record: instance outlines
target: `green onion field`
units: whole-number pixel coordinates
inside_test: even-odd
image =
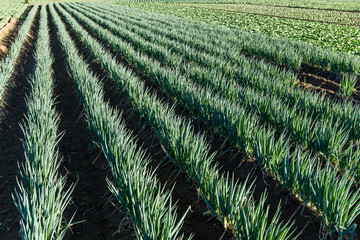
[[[99,239],[186,240],[265,240],[360,239],[360,2],[356,0],[259,0],[170,0],[42,1],[0,0],[0,186],[0,239],[46,240]],[[8,23],[11,18],[17,19],[16,23]]]

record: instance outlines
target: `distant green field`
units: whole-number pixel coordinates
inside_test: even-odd
[[[8,21],[11,18],[19,18],[25,10],[27,8],[27,4],[22,0],[0,0],[0,28],[4,26]]]
[[[218,3],[204,4],[185,3],[180,6],[188,7],[226,11],[238,13],[247,13],[251,14],[267,16],[293,19],[329,23],[334,23],[338,24],[347,25],[360,26],[360,12],[350,12],[342,11],[324,10],[303,8],[299,8],[279,6],[260,5],[250,4],[237,3],[225,4]]]
[[[244,3],[260,5],[267,5],[286,6],[308,8],[331,9],[347,10],[352,11],[360,11],[360,0],[302,0],[298,1],[294,0],[107,0],[107,2],[120,3],[124,3],[147,2],[161,2],[184,3]]]
[[[102,2],[105,0],[51,0],[49,1],[49,0],[47,2]],[[29,0],[29,4],[33,4],[37,2],[44,2],[44,0]]]
[[[126,4],[127,6],[144,10],[183,17],[195,20],[201,20],[205,22],[213,23],[252,32],[257,32],[300,40],[335,49],[339,51],[360,55],[360,28],[357,26],[351,26],[310,21],[285,18],[287,13],[271,13],[278,14],[281,17],[265,16],[257,14],[232,11],[228,11],[221,9],[216,9],[224,6],[224,3],[218,6],[213,4],[212,5],[206,4],[201,7],[197,4],[193,6],[190,4],[175,4],[153,3],[139,3],[137,4]],[[354,13],[334,11],[329,11],[318,10],[318,16],[314,19],[326,21],[326,13],[337,17],[328,21],[337,21],[342,24],[346,23],[340,19],[351,19],[353,14],[356,18],[348,22],[357,25],[360,18],[358,13]],[[311,17],[310,15],[302,15],[305,19]]]

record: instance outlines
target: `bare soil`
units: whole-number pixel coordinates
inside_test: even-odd
[[[342,76],[329,71],[325,71],[318,68],[309,66],[304,64],[302,68],[298,73],[296,84],[307,89],[312,89],[318,92],[324,92],[330,97],[338,100],[343,101],[339,94],[340,83]],[[355,103],[358,103],[360,99],[360,93],[359,89],[360,85],[360,77],[355,85],[355,90],[350,99],[352,101]]]

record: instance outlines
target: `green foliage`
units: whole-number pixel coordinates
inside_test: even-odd
[[[183,18],[176,18],[176,21],[168,21],[167,17],[154,17],[147,12],[140,12],[134,9],[129,9],[125,12],[134,13],[138,13],[149,21],[154,21],[166,28],[177,27],[177,32],[185,34],[196,32],[197,37],[215,45],[220,44],[221,48],[230,49],[237,55],[236,51],[257,56],[274,62],[292,67],[296,69],[300,69],[302,63],[304,63],[324,69],[329,69],[335,72],[339,73],[343,72],[356,73],[360,72],[360,58],[356,56],[332,51],[331,49],[323,48],[305,42],[299,41],[256,33],[251,33],[223,27],[211,24],[206,24],[196,21],[189,21]],[[186,26],[179,29],[176,25],[182,24]],[[96,5],[100,8],[103,8],[107,5]],[[108,11],[114,11],[113,8]]]
[[[173,204],[171,198],[171,191],[167,191],[159,184],[154,172],[149,166],[149,160],[145,158],[146,153],[140,150],[130,132],[126,129],[119,112],[111,108],[109,104],[104,101],[104,93],[98,79],[93,75],[78,53],[75,46],[66,30],[65,26],[51,4],[50,7],[51,14],[59,33],[60,42],[66,54],[70,72],[78,88],[78,91],[84,106],[89,126],[95,136],[99,139],[101,147],[106,157],[115,181],[107,180],[110,190],[130,217],[134,225],[137,239],[142,239],[146,240],[155,239],[159,239],[163,240],[170,239],[183,239],[183,235],[179,233],[183,223],[186,213],[181,219],[177,220],[176,208]]]
[[[10,18],[14,18],[19,19],[27,7],[26,0],[25,3],[21,0],[0,0],[0,29],[8,22]]]
[[[8,53],[0,62],[0,102],[2,98],[6,87],[11,76],[14,70],[15,62],[18,57],[19,53],[20,53],[21,47],[29,31],[31,24],[32,23],[36,13],[37,7],[33,7],[31,11],[28,13],[28,17],[26,19],[23,23],[21,28],[19,30],[17,36],[15,40],[12,44]]]
[[[343,76],[340,83],[339,94],[340,96],[346,99],[350,98],[352,94],[355,90],[355,86],[357,82],[357,77],[359,77],[355,74],[347,74]]]
[[[155,2],[176,3],[227,3],[225,4],[234,3],[239,3],[257,5],[284,6],[287,6],[297,8],[304,8],[327,9],[356,11],[360,11],[360,7],[357,0],[302,0],[300,1],[288,0],[231,0],[105,0],[108,2],[120,4],[127,3],[135,3],[150,2],[157,3]]]
[[[57,149],[57,144],[59,140],[57,132],[59,123],[59,117],[54,108],[55,103],[52,95],[53,89],[51,67],[53,60],[50,54],[50,43],[49,30],[47,26],[47,18],[46,5],[41,6],[40,18],[39,35],[36,47],[35,59],[37,64],[34,75],[31,80],[31,94],[27,101],[27,115],[26,120],[22,126],[24,137],[23,145],[25,154],[25,162],[19,166],[20,177],[21,181],[18,181],[19,191],[15,190],[13,197],[20,214],[20,226],[21,238],[28,240],[33,239],[42,240],[63,239],[65,234],[71,223],[71,219],[64,224],[63,219],[63,213],[68,205],[73,186],[66,190],[65,183],[65,177],[59,176],[58,171],[60,164],[59,155]],[[37,4],[31,11],[28,18],[31,19],[33,15],[38,8]]]
[[[142,21],[133,20],[128,17],[117,17],[117,13],[111,14],[109,10],[94,9],[84,5],[80,8],[74,7],[75,9],[101,24],[126,41],[130,42],[137,48],[153,58],[158,59],[165,65],[174,69],[179,68],[181,75],[185,76],[200,85],[205,85],[221,95],[227,98],[232,102],[236,102],[247,108],[242,111],[249,111],[258,115],[265,124],[270,124],[280,132],[285,129],[292,134],[292,138],[297,141],[305,147],[324,154],[336,164],[347,161],[346,157],[341,154],[348,140],[356,140],[358,137],[351,125],[347,125],[349,121],[346,112],[341,112],[344,108],[343,104],[330,101],[321,95],[293,88],[292,84],[296,77],[290,72],[285,71],[264,62],[247,58],[241,55],[235,54],[230,49],[225,51],[217,45],[210,45],[198,40],[199,36],[195,34],[191,38],[189,33],[179,34],[169,31],[165,28],[157,27],[151,24],[147,24]],[[316,111],[303,103],[313,101],[313,107],[323,106],[325,111]],[[356,107],[349,105],[352,109],[354,121],[359,114]],[[302,101],[296,100],[293,93],[295,92]],[[330,104],[333,115],[329,115],[328,107]],[[198,50],[205,50],[212,54],[205,54]],[[309,115],[309,110],[315,113]],[[235,65],[231,66],[229,61]]]
[[[269,16],[274,17],[294,19],[310,21],[319,22],[332,23],[344,25],[348,25],[359,26],[360,18],[360,12],[347,11],[325,10],[327,11],[316,9],[302,8],[298,8],[278,6],[261,5],[255,4],[230,3],[224,4],[219,3],[205,4],[185,3],[178,6],[185,7],[200,8],[205,9],[226,11],[230,12],[239,13],[245,13],[259,15]]]
[[[218,174],[217,166],[213,162],[214,155],[209,155],[209,148],[203,135],[195,134],[191,126],[185,121],[175,115],[173,108],[164,104],[146,90],[143,82],[133,75],[113,58],[110,52],[103,49],[102,45],[88,35],[87,31],[66,11],[68,11],[83,19],[83,23],[102,37],[112,37],[106,30],[95,24],[88,18],[82,17],[74,12],[68,5],[58,6],[59,12],[63,15],[67,22],[72,25],[74,29],[103,67],[122,90],[142,117],[147,120],[163,143],[168,155],[181,170],[187,173],[188,177],[194,181],[198,187],[201,194],[207,202],[212,212],[218,216],[223,221],[225,226],[235,226],[237,223],[244,227],[236,215],[229,216],[225,215],[232,212],[236,212],[237,203],[233,202],[238,199],[246,199],[246,195],[251,191],[245,191],[244,185],[239,184],[228,176],[222,176]],[[253,210],[246,213],[245,218],[254,219],[255,222],[267,220],[268,216],[260,211],[255,217]],[[278,228],[272,236],[274,240],[279,236],[285,235],[290,232],[291,224],[286,223],[283,228]],[[146,66],[138,62],[134,64],[149,74],[151,62],[144,58],[142,63],[150,64]],[[228,189],[233,189],[237,195],[230,198],[224,199]],[[163,71],[157,66],[152,73],[156,77],[156,73]],[[220,185],[208,185],[214,181],[223,183]],[[247,200],[252,202],[253,206],[257,206],[252,197]],[[275,225],[279,224],[276,218],[272,223]],[[265,236],[259,236],[259,239],[263,239]],[[236,228],[231,228],[236,232]]]
[[[322,193],[315,191],[307,183],[313,174],[320,174],[322,171],[318,162],[312,156],[298,149],[295,153],[290,153],[291,145],[284,132],[283,137],[276,141],[272,130],[262,127],[254,127],[259,125],[259,119],[248,116],[253,116],[252,112],[244,110],[242,106],[231,102],[218,95],[209,87],[196,86],[188,80],[176,69],[163,67],[160,63],[134,50],[132,46],[119,38],[104,28],[110,27],[105,21],[95,17],[90,18],[69,7],[64,7],[78,20],[93,31],[112,48],[117,51],[134,66],[160,86],[167,92],[169,96],[175,98],[191,110],[193,114],[230,140],[239,146],[239,148],[250,155],[254,154],[259,162],[262,162],[262,166],[280,181],[295,193],[301,193],[302,198],[318,207],[318,203],[314,203],[315,199],[327,199],[324,201],[335,201]],[[336,230],[340,235],[353,228],[348,217],[352,214],[358,215],[359,211],[356,207],[351,214],[344,213],[336,216],[330,214],[333,221],[327,222],[330,233],[334,233],[333,223],[341,219],[347,219],[345,225]],[[353,195],[350,192],[351,184],[347,185],[344,190],[337,180],[332,181],[328,180],[320,182],[321,186],[328,186],[330,183],[335,191],[342,191],[346,197]],[[334,144],[333,149],[342,149],[343,145],[343,138],[340,136],[338,146]],[[334,210],[333,208],[319,208],[320,213],[327,214]],[[254,123],[253,128],[249,129],[245,123],[248,122]],[[296,166],[289,164],[288,160],[300,162]],[[159,54],[155,57],[166,59],[166,54]],[[337,175],[336,170],[329,173],[332,177]],[[113,79],[118,79],[120,75],[113,75]],[[227,225],[229,221],[220,216]],[[108,64],[103,64],[103,68],[108,69]],[[324,132],[324,128],[319,128],[320,133]],[[75,26],[75,21],[71,20],[71,25]],[[215,215],[219,211],[213,207]],[[110,74],[116,70],[107,70]],[[280,171],[278,170],[280,165],[284,168]],[[221,206],[214,203],[211,206]],[[317,198],[313,197],[312,194],[316,194]],[[357,193],[355,198],[360,198]],[[332,134],[326,134],[323,136],[329,136]]]
[[[335,201],[328,196],[311,189],[308,182],[312,175],[321,173],[320,165],[311,154],[304,152],[298,147],[295,153],[290,152],[292,146],[284,133],[282,138],[276,140],[272,130],[264,127],[257,127],[259,120],[241,106],[218,95],[209,87],[197,86],[186,78],[177,69],[167,68],[155,60],[137,51],[128,43],[122,40],[106,29],[108,24],[98,18],[90,18],[67,5],[63,7],[72,14],[82,24],[86,26],[95,33],[112,48],[117,51],[128,61],[162,88],[168,95],[184,105],[200,120],[204,121],[207,125],[221,134],[235,144],[243,151],[250,155],[254,155],[264,168],[293,192],[300,193],[302,198],[314,205],[321,206],[311,201],[322,198],[326,201]],[[160,121],[162,114],[162,107],[154,107],[145,103],[153,104],[156,100],[138,100],[144,91],[135,90],[141,83],[134,83],[133,90],[125,90],[134,104],[141,104],[136,107],[155,129],[169,151],[169,155],[182,170],[187,172],[200,188],[201,192],[205,199],[209,199],[207,192],[218,192],[220,196],[227,189],[232,189],[227,187],[220,191],[210,190],[210,185],[204,187],[204,183],[212,182],[216,177],[209,175],[194,174],[194,170],[199,168],[195,173],[200,173],[209,168],[202,167],[207,161],[198,161],[199,158],[190,156],[192,145],[200,140],[185,140],[193,135],[182,134],[183,144],[177,144],[178,129],[184,129],[181,125],[171,129],[171,125],[166,125],[170,120],[169,111],[165,111],[166,119]],[[63,15],[76,30],[100,62],[103,67],[119,85],[122,90],[129,87],[131,77],[125,77],[128,73],[119,70],[119,66],[112,67],[114,61],[105,61],[104,52],[98,52],[100,45],[96,47],[85,30],[80,30],[81,26],[67,13],[59,8]],[[235,222],[246,222],[239,219],[240,215],[230,216],[236,220],[228,220],[227,216],[219,215],[219,210],[214,207],[222,208],[228,205],[223,197],[211,199],[224,199],[220,202],[207,200],[214,215],[223,220],[225,225],[231,225],[234,232],[236,232]],[[344,213],[335,216],[329,213],[333,221],[327,222],[330,233],[334,233],[332,224],[342,218],[346,224],[337,230],[340,235],[353,228],[348,217],[352,215],[358,215],[360,211],[355,207],[350,214]],[[332,181],[320,181],[321,186],[327,186],[331,185],[334,191],[342,191],[345,197],[351,196],[351,183],[344,188],[336,179]],[[252,218],[261,207],[249,207],[251,210],[247,217]],[[327,214],[335,209],[331,208],[318,208],[322,214]],[[158,118],[153,118],[148,109],[157,109]],[[279,227],[276,236],[282,235],[283,231],[289,232],[288,226],[283,229]],[[266,215],[266,211],[261,210],[261,219]],[[132,92],[138,93],[135,98],[130,96]],[[330,176],[336,176],[338,172],[332,171]],[[156,56],[166,59],[166,54]],[[295,166],[289,162],[299,162]],[[258,224],[260,229],[264,229],[262,224]],[[256,217],[257,221],[263,221],[258,217]],[[355,199],[360,198],[357,193]],[[159,127],[163,124],[168,127]],[[174,120],[174,123],[182,120]],[[317,198],[311,196],[316,194]],[[186,158],[190,163],[185,162]],[[250,121],[253,125],[248,124]],[[248,126],[252,126],[249,130]]]
[[[236,12],[231,12],[213,9],[194,8],[189,6],[184,6],[180,4],[171,4],[153,3],[151,4],[128,4],[127,6],[140,9],[164,14],[168,14],[206,22],[213,23],[245,31],[264,33],[271,36],[278,36],[285,37],[290,39],[299,40],[343,52],[360,55],[360,37],[359,27],[305,21],[301,20],[288,19],[272,17]]]

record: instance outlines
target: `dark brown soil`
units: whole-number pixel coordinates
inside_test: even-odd
[[[329,80],[319,76],[309,73],[302,72],[298,74],[298,79],[296,80],[296,84],[301,87],[307,89],[315,90],[317,92],[322,92],[327,94],[325,95],[330,98],[335,99],[339,101],[344,101],[344,100],[339,94],[339,92],[340,84],[334,81]],[[349,99],[347,101],[351,101],[356,104],[358,104],[360,100],[359,84],[360,82],[359,80],[355,86],[355,89],[353,93]]]
[[[333,97],[339,100],[343,100],[339,96],[339,91],[340,83],[342,76],[329,71],[303,64],[302,68],[300,72],[298,72],[298,79],[297,84],[306,88],[315,89],[316,91],[325,92],[330,96],[328,97]],[[360,77],[355,85],[355,90],[351,97],[354,102],[359,102],[360,98],[360,93],[359,89],[360,85]]]
[[[321,92],[325,92],[329,95],[334,96],[338,93],[340,85],[337,83],[310,73],[300,72],[297,79],[296,84],[305,88],[315,89],[316,90]]]
[[[25,97],[30,93],[30,85],[27,78],[33,74],[35,61],[33,56],[34,50],[34,44],[37,39],[37,33],[39,21],[39,11],[35,18],[15,66],[15,70],[12,76],[4,97],[4,104],[1,108],[0,137],[1,150],[0,159],[1,164],[0,173],[0,231],[0,239],[20,239],[19,230],[20,230],[18,212],[14,204],[12,197],[14,190],[17,186],[16,179],[18,175],[18,163],[24,162],[24,156],[22,142],[23,134],[19,125],[23,121],[26,111]]]

